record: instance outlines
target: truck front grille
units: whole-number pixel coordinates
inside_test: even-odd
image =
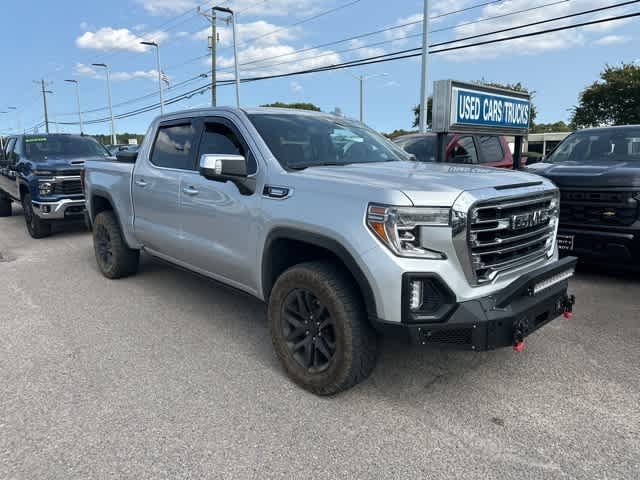
[[[83,193],[81,182],[79,179],[74,179],[70,180],[65,180],[59,181],[54,184],[53,193],[57,195],[75,195]]]
[[[560,217],[561,225],[617,226],[630,226],[638,217],[638,202],[634,197],[634,192],[600,191],[562,190],[561,194]]]
[[[544,258],[553,246],[557,221],[557,199],[554,192],[499,201],[488,201],[475,204],[469,212],[469,221],[468,242],[472,268],[478,283],[485,283],[494,279],[498,274],[522,267]]]

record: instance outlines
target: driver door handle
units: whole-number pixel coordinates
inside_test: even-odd
[[[198,190],[192,186],[188,186],[183,188],[182,192],[187,195],[194,196],[199,194],[199,190]]]
[[[141,178],[139,178],[135,180],[135,184],[140,187],[144,187],[147,186],[147,182],[143,179]]]

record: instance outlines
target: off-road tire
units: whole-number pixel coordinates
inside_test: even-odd
[[[51,235],[52,227],[50,223],[41,219],[34,213],[32,203],[31,195],[28,193],[23,196],[22,201],[23,210],[27,229],[31,237],[35,239],[39,239],[47,237]]]
[[[10,217],[12,214],[12,207],[11,200],[5,196],[1,193],[0,194],[0,217]]]
[[[269,326],[273,344],[277,354],[286,372],[293,381],[315,394],[324,396],[333,395],[350,388],[367,378],[374,369],[377,359],[377,335],[369,323],[361,296],[350,277],[339,265],[325,261],[315,261],[297,265],[288,269],[277,279],[270,296],[268,308]],[[292,342],[288,342],[283,327],[286,323],[285,312],[291,295],[297,294],[301,290],[310,293],[317,305],[323,305],[333,324],[335,350],[324,371],[315,372],[303,367],[292,349]]]
[[[140,250],[130,249],[124,240],[120,226],[113,212],[109,211],[105,211],[98,214],[95,219],[93,225],[93,239],[95,256],[99,269],[104,276],[110,279],[116,279],[126,277],[138,272]]]

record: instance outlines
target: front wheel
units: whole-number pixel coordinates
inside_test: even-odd
[[[51,235],[52,228],[50,223],[42,220],[34,213],[32,203],[31,195],[27,193],[23,196],[22,203],[25,220],[27,227],[27,229],[31,237],[35,239],[40,239]]]
[[[353,287],[353,282],[341,268],[333,263],[320,261],[300,264],[285,271],[278,279],[271,293],[268,312],[270,330],[275,350],[287,373],[293,380],[304,388],[318,395],[333,395],[349,388],[366,379],[375,367],[377,356],[377,337],[367,320],[361,296]]]
[[[94,250],[97,263],[103,275],[108,278],[115,279],[132,275],[137,272],[139,264],[139,250],[135,250],[128,247],[125,241],[119,224],[113,212],[109,211],[105,211],[98,214],[95,219],[93,229],[93,234]]]

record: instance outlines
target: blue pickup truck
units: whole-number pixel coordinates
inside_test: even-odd
[[[20,135],[9,137],[0,157],[0,217],[10,216],[12,212],[11,205],[13,201],[22,205],[28,231],[33,238],[42,238],[51,234],[52,223],[62,221],[80,221],[84,219],[85,204],[81,176],[85,161],[108,157],[109,153],[101,144],[91,137],[81,135],[53,134],[39,135]]]

